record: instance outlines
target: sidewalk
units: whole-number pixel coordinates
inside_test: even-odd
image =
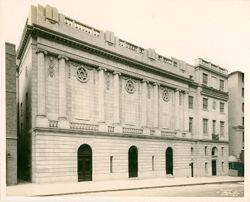
[[[218,183],[243,182],[245,178],[241,177],[221,176],[219,177],[205,177],[183,178],[173,178],[141,179],[116,180],[110,181],[93,181],[85,182],[67,183],[63,183],[39,184],[25,183],[7,187],[6,190],[8,197],[13,196],[55,196],[75,194],[91,193],[98,192],[117,191],[126,190],[154,188],[171,187],[175,186],[196,185]]]

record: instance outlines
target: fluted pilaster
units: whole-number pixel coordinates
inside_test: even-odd
[[[37,57],[37,112],[36,125],[39,127],[47,127],[48,125],[48,121],[46,117],[46,89],[45,85],[46,85],[45,66],[45,56],[47,53],[47,51],[43,50],[38,50],[36,51]]]
[[[153,121],[154,125],[154,128],[158,128],[159,126],[159,85],[158,83],[154,83],[154,123]]]

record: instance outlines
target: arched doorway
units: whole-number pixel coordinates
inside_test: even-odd
[[[212,176],[216,176],[217,174],[217,157],[218,151],[216,147],[213,147],[212,150],[211,154],[212,156]]]
[[[90,146],[86,144],[84,144],[80,146],[78,150],[78,181],[91,181],[92,179],[92,150]]]
[[[128,166],[129,174],[129,178],[134,177],[138,177],[138,151],[136,147],[135,146],[131,146],[128,152],[128,161],[129,159]]]
[[[170,147],[168,147],[166,151],[166,174],[170,174],[173,175],[173,149]]]

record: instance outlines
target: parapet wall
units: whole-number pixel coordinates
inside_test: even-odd
[[[36,7],[31,5],[31,8],[27,23],[28,26],[36,26],[40,28],[45,28],[62,34],[66,37],[74,38],[74,39],[87,44],[103,50],[111,52],[125,58],[135,60],[142,63],[153,66],[166,71],[179,75],[183,77],[190,78],[190,73],[194,78],[194,67],[192,72],[188,71],[189,73],[185,70],[188,68],[184,65],[182,65],[184,61],[180,61],[176,59],[168,58],[157,53],[154,49],[150,48],[146,49],[133,44],[117,37],[116,37],[114,33],[110,31],[102,31],[82,23],[76,20],[70,18],[60,13],[59,13],[57,9],[48,5],[45,7],[39,5]]]

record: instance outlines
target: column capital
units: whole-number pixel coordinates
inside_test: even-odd
[[[184,90],[183,93],[185,94],[189,94],[189,91],[188,90]]]
[[[181,90],[177,88],[173,90],[176,92],[180,92]]]
[[[142,83],[147,83],[148,85],[149,81],[145,79],[144,79],[142,79]]]
[[[59,59],[64,59],[66,61],[70,60],[68,58],[68,57],[62,55],[58,55],[58,59],[61,60]]]
[[[97,70],[99,71],[104,70],[102,71],[107,71],[107,69],[103,67],[99,66]]]
[[[36,54],[40,53],[44,53],[42,54],[46,55],[49,53],[46,51],[41,49],[37,49],[36,52]]]
[[[154,82],[153,85],[155,86],[159,86],[161,85],[157,82]]]
[[[113,72],[114,75],[118,74],[120,77],[121,73],[117,71],[116,71]]]

